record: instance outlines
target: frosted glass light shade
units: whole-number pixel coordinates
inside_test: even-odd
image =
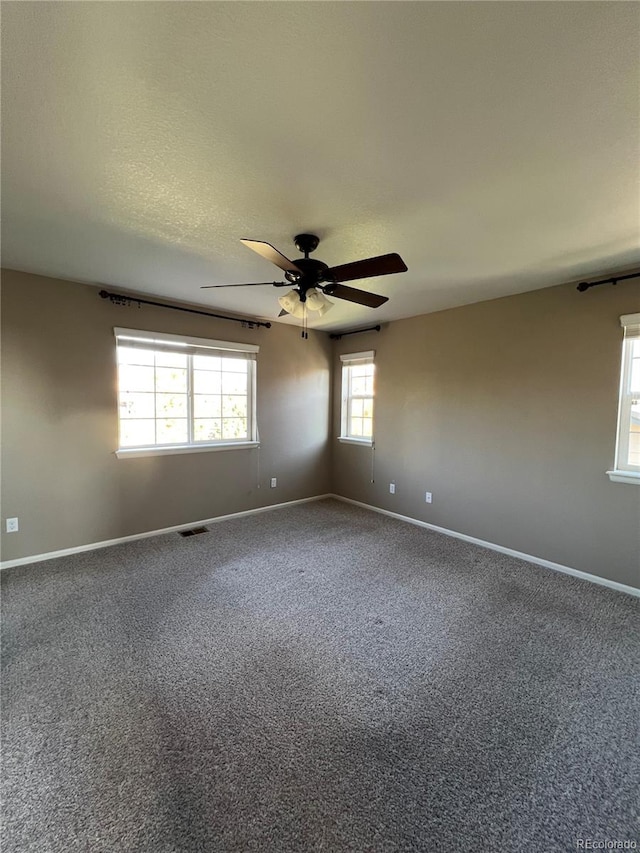
[[[321,317],[329,310],[333,307],[333,303],[329,300],[326,297],[322,292],[315,290],[310,290],[307,294],[307,305],[310,310],[317,311]]]
[[[331,301],[327,299],[324,294],[314,289],[310,289],[306,295],[306,302],[302,303],[298,292],[293,289],[278,299],[280,306],[291,315],[301,320],[304,316],[304,305],[311,311],[317,311],[319,316],[323,316],[333,305]]]
[[[304,318],[304,304],[300,302],[299,295],[295,290],[291,290],[283,296],[278,299],[281,308],[291,315],[299,319]]]

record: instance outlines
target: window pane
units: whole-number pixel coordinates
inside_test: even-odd
[[[374,391],[373,390],[373,375],[367,377],[365,381],[365,387],[364,394],[367,396],[373,396]]]
[[[355,365],[351,367],[352,376],[355,378],[363,378],[370,375],[372,369],[371,365]]]
[[[351,387],[351,391],[352,395],[356,395],[361,396],[366,394],[366,378],[352,378]]]
[[[222,437],[222,428],[220,419],[196,419],[194,422],[194,441],[207,441],[220,440]]]
[[[150,393],[144,393],[124,392],[120,394],[120,418],[153,418],[155,414],[154,409],[154,394]]]
[[[236,417],[243,418],[247,418],[247,401],[246,397],[236,396],[226,396],[222,398],[222,417],[227,418]]]
[[[253,374],[250,359],[225,356],[213,349],[211,356],[201,352],[195,356],[183,351],[157,350],[117,345],[119,418],[122,447],[152,447],[156,445],[169,445],[249,439],[249,380]]]
[[[362,418],[351,417],[351,426],[350,435],[357,437],[361,437],[363,433],[362,432]]]
[[[352,399],[352,415],[355,417],[362,417],[363,414],[364,402],[362,399]]]
[[[119,385],[120,391],[140,391],[153,392],[154,388],[154,368],[152,367],[121,364],[119,368]]]
[[[120,446],[124,447],[153,445],[155,442],[155,421],[150,418],[145,420],[122,420],[120,423]]]
[[[193,365],[195,370],[219,371],[221,368],[221,357],[195,355],[193,358]]]
[[[187,419],[158,419],[156,422],[156,437],[157,443],[163,444],[172,443],[186,443],[188,439]]]
[[[372,437],[372,418],[363,418],[362,425],[362,433],[363,437]]]
[[[640,392],[640,356],[632,359],[631,364],[631,370],[630,389],[632,393]]]
[[[222,422],[222,435],[223,439],[232,439],[247,438],[247,424],[246,419],[236,418],[224,418]]]
[[[187,355],[185,354],[168,352],[157,352],[155,364],[158,366],[185,368],[187,367]]]
[[[373,399],[363,400],[363,415],[368,418],[372,418],[373,408]]]
[[[640,399],[633,401],[631,406],[630,429],[629,440],[628,465],[640,465]]]
[[[186,418],[188,415],[188,399],[186,394],[181,395],[158,393],[156,396],[156,411],[155,413],[157,417],[172,418]]]
[[[226,372],[247,373],[247,360],[239,358],[226,358],[222,357],[222,370]]]
[[[213,395],[221,393],[222,386],[221,383],[221,373],[212,371],[194,370],[194,392],[197,393]]]
[[[118,362],[122,364],[153,365],[154,363],[154,352],[118,345],[117,348]]]
[[[187,393],[187,369],[157,367],[156,370],[156,390],[160,392],[178,392]]]
[[[220,418],[222,414],[222,408],[221,397],[217,395],[208,395],[196,394],[194,397],[194,417],[199,418]]]
[[[242,394],[246,395],[247,391],[247,374],[246,373],[222,373],[222,392],[225,394]]]

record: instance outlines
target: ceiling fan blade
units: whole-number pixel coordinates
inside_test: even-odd
[[[229,284],[215,285],[201,286],[200,289],[219,288],[234,287],[257,286],[264,286],[268,285],[278,287],[291,286],[290,282],[262,282],[258,283],[247,283]]]
[[[345,264],[327,269],[324,273],[324,279],[341,282],[376,276],[405,272],[408,268],[400,256],[396,252],[385,255]]]
[[[339,284],[329,284],[322,288],[327,295],[369,307],[376,308],[388,301],[388,297]]]
[[[240,239],[243,244],[280,268],[286,271],[302,273],[302,270],[271,245],[267,242],[244,239]]]

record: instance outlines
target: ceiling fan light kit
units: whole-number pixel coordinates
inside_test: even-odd
[[[320,317],[324,316],[329,310],[333,307],[334,303],[327,299],[323,291],[313,290],[307,293],[306,304],[309,309],[317,312]]]
[[[292,289],[286,294],[278,299],[278,301],[283,311],[299,319],[303,319],[305,315],[305,309],[317,312],[320,317],[324,316],[334,305],[322,292],[315,290],[307,292],[305,301],[302,301],[300,295],[297,290]]]
[[[278,298],[278,302],[281,307],[283,312],[299,319],[303,318],[305,309],[304,304],[300,300],[299,295],[296,290],[291,290],[283,296]]]
[[[242,243],[284,271],[285,282],[263,282],[257,283],[203,286],[202,289],[222,287],[271,285],[277,287],[291,286],[289,292],[277,300],[283,311],[297,318],[306,320],[307,310],[316,311],[322,317],[333,305],[326,295],[354,303],[375,308],[388,301],[388,297],[344,285],[342,282],[371,277],[406,272],[407,266],[397,252],[329,268],[327,263],[308,257],[319,245],[319,239],[316,235],[303,233],[295,236],[294,245],[305,256],[293,262],[268,243],[254,240],[242,239]]]

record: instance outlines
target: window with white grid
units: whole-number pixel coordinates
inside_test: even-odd
[[[219,449],[256,443],[255,406],[255,382],[257,346],[125,329],[115,329],[118,367],[119,453],[132,456],[134,451],[159,452],[185,452],[196,449]]]
[[[372,445],[373,438],[374,376],[374,351],[341,355],[342,369],[342,419],[340,440]]]
[[[624,333],[622,352],[617,436],[615,470],[608,472],[611,479],[620,481],[640,484],[640,314],[623,315],[620,320]]]

